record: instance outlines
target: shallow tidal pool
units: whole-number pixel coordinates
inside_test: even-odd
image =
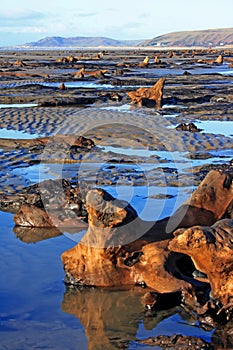
[[[0,313],[0,348],[14,350],[21,349],[25,350],[38,349],[70,350],[77,349],[87,350],[102,349],[110,350],[119,348],[119,344],[124,344],[124,349],[148,349],[146,345],[140,344],[135,340],[160,335],[170,335],[178,333],[200,337],[209,342],[214,330],[207,332],[199,328],[197,323],[187,317],[184,311],[180,307],[160,312],[153,316],[141,305],[140,298],[144,292],[144,288],[136,287],[130,290],[112,290],[98,288],[66,289],[63,279],[64,274],[60,258],[62,252],[74,246],[75,242],[64,234],[49,239],[39,240],[35,243],[24,242],[17,237],[17,232],[14,228],[12,214],[0,212],[1,227],[0,238],[0,252],[1,256],[0,275],[0,298],[1,302]]]

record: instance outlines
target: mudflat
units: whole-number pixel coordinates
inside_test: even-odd
[[[45,180],[66,179],[70,186],[78,186],[83,204],[88,190],[99,187],[108,192],[115,198],[126,200],[134,207],[142,220],[160,220],[171,215],[190,196],[210,170],[233,173],[233,85],[232,50],[196,49],[156,50],[138,49],[69,50],[1,51],[0,61],[0,206],[2,210],[12,212],[37,186]],[[103,319],[103,324],[108,324],[111,316],[93,309],[96,302],[102,305],[102,294],[121,300],[125,293],[115,295],[113,291],[74,291],[67,289],[62,306],[65,312],[73,314],[88,328],[88,318],[93,314]],[[12,230],[20,243],[39,242],[43,245],[60,237],[61,232],[56,228],[44,229],[17,227]],[[132,340],[137,348],[135,335],[141,316],[137,316],[131,337],[119,326],[122,344],[127,347]],[[85,302],[90,306],[84,314],[71,310],[69,300],[80,300],[86,297]],[[73,247],[74,243],[82,238],[82,224],[77,232],[64,232],[64,236],[70,238],[70,244],[65,244],[67,249]],[[108,337],[108,326],[102,328],[103,337],[110,349],[114,348],[114,332]],[[212,342],[217,344],[224,338],[224,332],[231,334],[232,330],[218,328]],[[152,88],[162,77],[164,84],[159,93],[159,104]],[[102,344],[95,331],[90,337],[89,344]],[[176,311],[163,311],[161,319],[175,315]],[[143,292],[136,290],[134,296],[135,304]],[[122,306],[117,307],[117,313],[127,316]],[[140,315],[143,311],[141,307],[135,306],[134,311]],[[233,346],[228,337],[226,341],[228,347]],[[54,190],[56,200],[60,200],[59,194]],[[62,243],[58,255],[64,251]],[[43,343],[49,346],[52,342],[48,340]],[[14,260],[14,256],[10,254],[7,259]],[[52,271],[56,277],[57,265]],[[47,271],[45,265],[43,271],[46,277]],[[7,218],[9,213],[0,213]],[[39,284],[44,285],[42,276]],[[36,344],[34,337],[30,344]],[[27,293],[22,286],[22,294]],[[204,330],[199,327],[199,335]],[[31,260],[25,258],[27,265]],[[100,292],[99,299],[94,296]],[[12,272],[9,266],[8,275]],[[90,293],[95,297],[93,302]]]
[[[118,147],[171,152],[177,151],[186,153],[188,159],[209,159],[204,163],[211,164],[217,152],[225,152],[229,158],[229,152],[232,148],[231,128],[233,119],[232,106],[233,97],[232,88],[231,50],[225,52],[213,50],[178,50],[173,52],[163,51],[148,51],[141,49],[136,50],[70,51],[33,51],[1,52],[0,69],[0,122],[0,128],[22,132],[20,139],[26,133],[32,137],[65,134],[83,135],[89,137],[100,147],[114,145]],[[160,108],[149,107],[145,104],[140,107],[132,103],[127,93],[142,87],[152,87],[160,77],[166,78]],[[15,161],[29,164],[36,156],[25,148],[17,149],[6,147],[8,151],[1,156],[2,167],[18,165]],[[178,129],[178,124],[199,123],[201,132],[186,132]],[[93,152],[87,158],[93,162],[98,161],[106,162],[106,152]],[[127,161],[129,155],[125,154],[123,158]],[[2,137],[7,138],[8,134],[5,132]],[[56,159],[64,156],[57,154]],[[159,155],[160,162],[165,161]],[[134,163],[138,156],[134,155]],[[76,74],[81,70],[83,74]],[[14,136],[17,140],[17,132]]]

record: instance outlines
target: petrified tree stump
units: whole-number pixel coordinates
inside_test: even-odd
[[[175,237],[169,244],[169,249],[181,253],[189,255],[192,259],[196,268],[200,271],[206,274],[210,283],[213,297],[215,299],[221,301],[222,304],[226,305],[233,302],[233,219],[224,219],[216,222],[212,227],[195,226],[187,229],[180,228],[173,233]]]
[[[143,68],[148,66],[149,64],[149,58],[147,55],[144,60],[139,64],[139,67]]]
[[[233,174],[215,170],[211,170],[193,193],[188,201],[183,204],[172,216],[169,221],[169,230],[172,231],[179,227],[190,227],[196,225],[210,226],[222,218],[233,201],[232,178]]]
[[[170,274],[165,267],[167,259],[171,253],[167,249],[169,240],[165,239],[161,241],[150,243],[149,235],[146,239],[135,239],[140,231],[143,232],[145,223],[138,218],[137,214],[131,206],[123,201],[118,201],[101,189],[96,189],[88,192],[86,200],[89,227],[85,235],[78,245],[62,254],[62,260],[66,273],[67,282],[74,284],[100,286],[104,287],[140,284],[144,284],[160,293],[172,292],[189,289],[190,285],[184,281],[179,280]]]
[[[215,171],[211,171],[193,194],[188,202],[183,205],[172,217],[157,222],[152,225],[139,219],[134,210],[129,204],[116,200],[104,191],[99,189],[89,191],[86,200],[88,215],[89,228],[79,244],[62,254],[62,260],[66,274],[66,281],[71,284],[108,287],[115,286],[142,284],[159,293],[169,293],[182,292],[190,299],[188,304],[195,304],[196,300],[193,294],[193,287],[199,287],[201,283],[191,277],[190,271],[180,270],[180,261],[186,257],[190,256],[198,268],[200,254],[204,265],[206,260],[216,259],[218,265],[224,264],[225,268],[215,275],[217,282],[211,275],[210,282],[214,290],[213,295],[224,303],[229,302],[232,291],[232,279],[227,285],[227,274],[232,275],[232,256],[231,252],[232,238],[227,240],[227,234],[223,232],[221,226],[217,223],[211,228],[201,229],[200,234],[197,228],[185,230],[185,228],[199,224],[209,226],[226,215],[230,215],[229,210],[232,206],[233,199],[232,182],[232,175]],[[200,245],[194,256],[192,248],[190,253],[188,247],[190,243],[179,245],[179,240],[187,236],[194,245],[199,243],[200,237]],[[207,244],[212,231],[212,239],[218,239],[219,244],[215,252],[212,246]],[[205,266],[200,269],[209,276],[211,267],[207,261]],[[231,224],[225,222],[226,232],[232,236],[232,229]],[[181,231],[176,231],[177,237],[172,240],[172,232],[179,227],[182,227]],[[218,248],[228,242],[221,253]],[[198,243],[195,244],[197,235],[198,231]],[[227,293],[225,298],[223,290]]]
[[[154,85],[154,86],[150,88],[146,88],[142,87],[134,91],[127,92],[127,95],[131,98],[132,102],[132,103],[136,104],[140,107],[143,105],[151,106],[152,104],[158,108],[161,108],[162,104],[163,92],[165,82],[165,78],[160,78]]]
[[[88,71],[84,69],[86,68],[82,68],[77,72],[75,73],[74,78],[84,78],[86,76],[91,76],[96,78],[100,78],[105,77],[105,73],[109,72],[107,71],[109,70],[90,70]]]

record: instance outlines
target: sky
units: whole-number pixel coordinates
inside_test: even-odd
[[[109,37],[115,39],[134,39],[141,40],[153,38],[157,36],[177,31],[195,30],[233,27],[233,0],[113,0],[19,0],[0,0],[0,46],[6,46],[19,45],[39,40],[46,37],[55,36],[69,37],[80,36],[100,36]]]

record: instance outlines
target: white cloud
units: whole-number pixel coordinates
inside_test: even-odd
[[[40,33],[44,33],[43,23],[46,15],[41,12],[33,10],[27,9],[21,9],[15,8],[13,9],[5,9],[0,12],[0,32],[2,33],[23,34],[27,35],[28,34],[32,35],[36,33],[38,34]]]
[[[233,4],[232,0],[224,0],[220,3],[215,3],[211,0],[197,0],[188,7],[186,0],[167,0],[162,2],[157,0],[146,0],[142,3],[134,0],[119,0],[116,2],[109,2],[109,0],[87,0],[83,1],[71,0],[65,2],[60,0],[17,0],[0,0],[0,33],[7,33],[6,38],[1,34],[1,40],[4,41],[8,39],[10,33],[17,38],[17,34],[24,36],[27,42],[30,35],[35,37],[35,40],[47,36],[105,36],[117,39],[146,39],[169,32],[182,30],[211,28],[225,26],[232,26],[232,16]],[[223,7],[227,9],[223,16],[218,15]]]
[[[87,12],[79,11],[81,12],[78,11],[76,15],[78,17],[92,17],[97,15],[99,13],[97,12]]]
[[[4,9],[0,11],[0,20],[3,21],[19,21],[26,20],[26,21],[30,20],[41,19],[45,17],[45,16],[46,15],[41,12],[29,9],[15,8],[13,9]]]

